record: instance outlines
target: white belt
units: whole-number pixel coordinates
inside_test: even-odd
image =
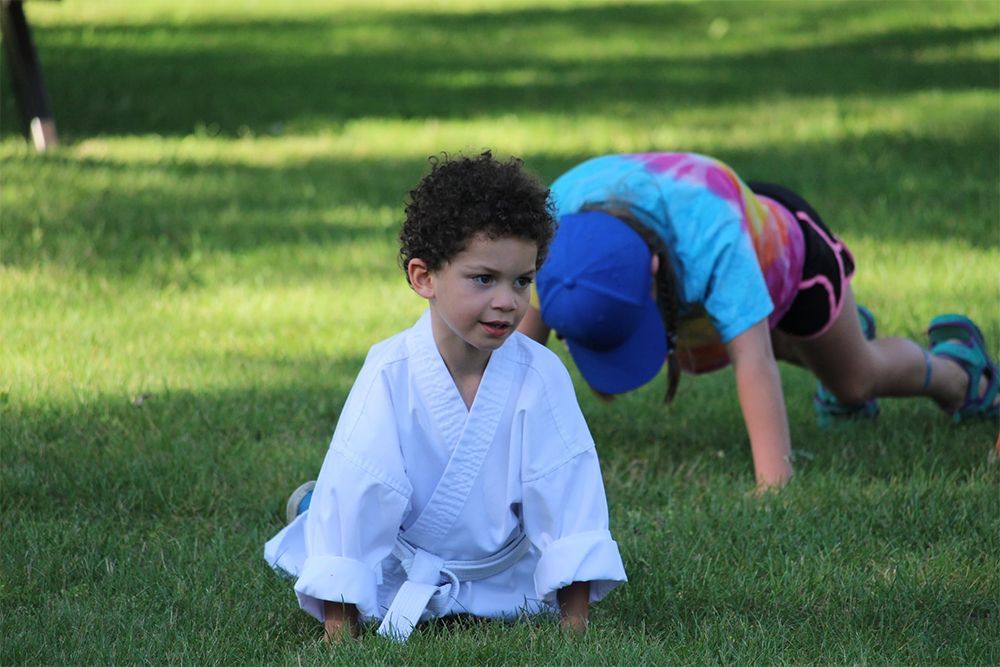
[[[530,549],[530,544],[523,532],[497,552],[483,559],[463,561],[446,561],[435,555],[411,544],[402,537],[398,537],[392,553],[399,560],[407,574],[407,579],[396,594],[378,630],[379,635],[388,635],[400,641],[406,640],[425,609],[430,609],[435,616],[443,616],[447,614],[461,582],[485,579],[510,568],[520,560]]]

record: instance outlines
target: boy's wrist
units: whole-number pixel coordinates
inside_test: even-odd
[[[357,632],[358,611],[355,605],[347,603],[340,603],[325,601],[324,606],[325,617],[324,621],[325,641],[333,643],[338,643],[344,639],[354,637]]]
[[[556,592],[561,612],[561,627],[579,634],[586,632],[589,614],[590,582],[574,582]]]

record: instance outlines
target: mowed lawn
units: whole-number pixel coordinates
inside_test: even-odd
[[[1000,665],[1000,465],[988,463],[998,423],[954,423],[927,401],[884,400],[879,421],[820,429],[813,418],[809,375],[782,368],[798,476],[780,493],[754,497],[752,466],[730,372],[684,378],[674,405],[661,407],[664,377],[608,406],[594,399],[569,365],[602,459],[613,527],[631,581],[594,608],[590,631],[582,641],[562,635],[553,620],[433,623],[399,646],[366,629],[359,641],[333,648],[321,644],[321,627],[298,609],[289,583],[264,565],[261,544],[279,528],[288,491],[317,472],[344,400],[369,345],[411,324],[426,305],[409,290],[395,260],[402,201],[437,152],[517,155],[546,182],[586,156],[618,151],[692,150],[720,157],[746,178],[779,182],[805,193],[858,258],[855,292],[876,313],[880,332],[919,338],[937,312],[966,312],[981,324],[995,353],[1000,346],[1000,4],[983,2],[640,2],[494,1],[242,1],[26,2],[63,145],[37,155],[20,138],[6,69],[0,115],[0,664],[821,664]]]

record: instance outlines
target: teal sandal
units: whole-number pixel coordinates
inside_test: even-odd
[[[1000,389],[1000,374],[994,361],[990,358],[982,332],[968,317],[955,314],[947,314],[934,317],[928,329],[931,355],[949,359],[959,365],[967,374],[969,382],[963,404],[952,415],[955,422],[970,418],[996,418],[1000,413],[1000,406],[995,402]],[[979,387],[985,378],[987,387],[981,393]]]
[[[951,340],[958,340],[968,343],[972,343],[981,347],[985,350],[985,340],[979,327],[967,317],[959,314],[942,314],[933,318],[927,332],[931,347]]]
[[[813,396],[813,402],[818,424],[824,428],[845,420],[866,419],[875,419],[879,414],[879,407],[876,400],[871,399],[861,403],[849,404],[840,402],[832,392],[822,384],[818,382],[816,391]],[[858,315],[863,334],[866,340],[873,340],[876,336],[876,326],[874,314],[866,307],[862,305],[857,305]]]

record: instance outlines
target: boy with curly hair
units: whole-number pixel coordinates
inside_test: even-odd
[[[606,497],[593,441],[578,405],[568,373],[555,355],[516,330],[528,307],[532,281],[555,230],[546,189],[525,173],[519,160],[497,161],[487,152],[475,158],[432,160],[431,172],[411,192],[400,236],[402,265],[412,290],[428,301],[429,308],[413,327],[373,346],[344,406],[318,479],[299,488],[289,500],[289,524],[264,546],[267,562],[297,578],[295,588],[301,608],[323,622],[327,639],[336,641],[355,632],[358,620],[383,619],[378,632],[404,641],[418,621],[457,613],[510,618],[520,614],[560,610],[564,627],[583,632],[590,605],[626,579],[618,548],[609,531]]]

